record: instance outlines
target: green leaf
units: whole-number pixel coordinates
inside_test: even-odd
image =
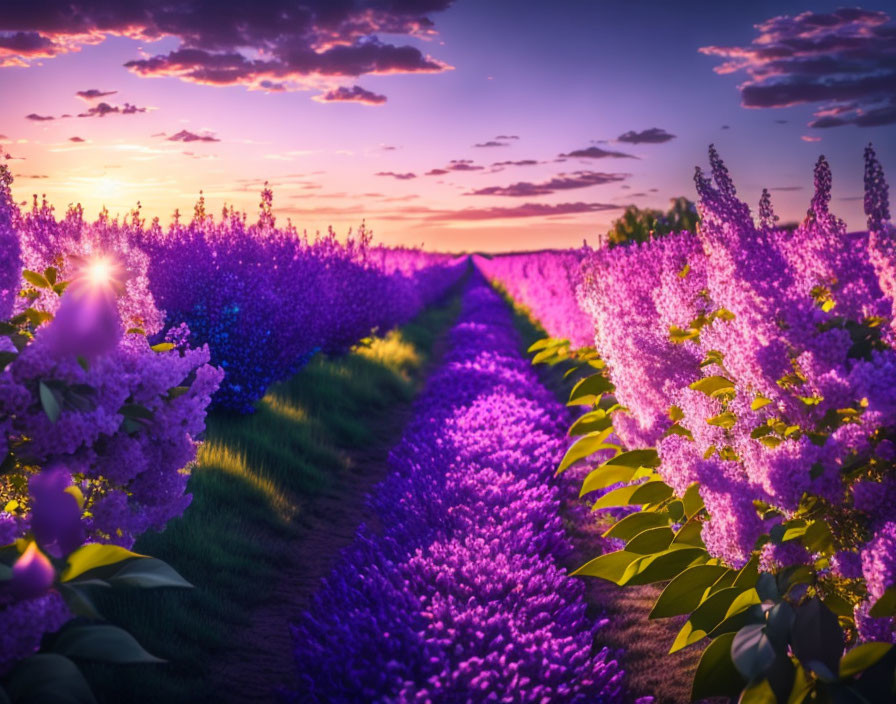
[[[844,654],[840,661],[839,672],[841,678],[848,678],[857,675],[873,666],[878,662],[893,648],[893,644],[880,642],[866,642],[856,647]]]
[[[814,520],[807,528],[801,539],[802,543],[810,553],[816,553],[833,554],[835,548],[834,537],[827,522],[823,520]]]
[[[736,697],[746,684],[740,674],[735,667],[731,657],[731,647],[735,634],[729,633],[718,637],[711,642],[704,651],[699,661],[692,685],[691,700],[696,701],[714,697]]]
[[[0,351],[0,371],[2,371],[11,363],[17,359],[18,354],[14,352],[8,351]]]
[[[668,518],[661,513],[646,511],[640,511],[629,515],[616,522],[613,526],[604,533],[603,537],[609,537],[629,540],[639,533],[650,528],[668,525]]]
[[[637,470],[628,467],[609,465],[602,465],[588,474],[585,479],[579,494],[580,497],[592,491],[599,490],[620,482],[626,482],[631,480]]]
[[[698,607],[704,593],[728,568],[721,565],[696,565],[685,570],[676,577],[667,585],[654,605],[649,615],[650,619],[664,618],[689,613]]]
[[[180,588],[193,588],[192,584],[187,581],[173,568],[162,560],[150,558],[129,561],[121,569],[108,579],[111,584],[117,586],[129,586],[145,588],[173,587]]]
[[[657,451],[652,448],[647,449],[641,449],[624,452],[617,455],[607,463],[637,468],[640,467],[657,467],[660,462]]]
[[[22,271],[23,278],[29,283],[38,288],[43,288],[48,289],[52,287],[51,285],[44,276],[36,272],[27,269]]]
[[[602,409],[597,409],[581,416],[570,428],[568,432],[569,436],[576,436],[585,435],[593,432],[602,431],[608,428],[612,425],[612,418]]]
[[[28,658],[19,663],[8,677],[5,686],[10,699],[17,704],[47,704],[51,702],[69,704],[96,704],[96,700],[89,686],[77,666],[70,660],[62,655],[50,653],[39,653]]]
[[[738,704],[771,704],[778,701],[774,691],[767,679],[762,679],[748,685],[743,691],[738,701]]]
[[[154,413],[143,405],[131,403],[123,405],[117,412],[127,418],[138,420],[145,420],[150,421],[154,419]]]
[[[733,393],[735,389],[733,382],[725,377],[717,375],[714,376],[704,377],[689,385],[691,389],[703,392],[707,395],[714,397],[721,395]]]
[[[684,524],[677,532],[673,540],[674,544],[685,544],[697,547],[705,547],[701,537],[702,531],[702,520],[691,519]]]
[[[37,327],[43,323],[52,320],[54,316],[47,312],[38,310],[34,308],[27,308],[24,312],[29,322],[35,327]]]
[[[815,680],[809,677],[804,668],[797,666],[792,688],[786,704],[801,704],[813,690],[815,685]]]
[[[173,400],[183,395],[189,391],[190,387],[186,386],[176,386],[169,389],[168,390],[166,399],[169,401]]]
[[[686,517],[691,518],[699,512],[704,506],[703,500],[699,493],[699,484],[695,482],[689,486],[682,498]]]
[[[765,632],[765,626],[760,624],[749,624],[736,633],[731,645],[731,654],[732,660],[739,673],[748,681],[756,680],[764,676],[774,662],[776,655],[774,647]]]
[[[765,397],[759,396],[751,402],[751,410],[757,411],[773,402]]]
[[[70,627],[62,631],[53,644],[54,652],[70,657],[112,663],[158,663],[164,661],[150,654],[127,631],[112,625],[102,624]]]
[[[665,527],[657,527],[648,529],[640,533],[629,541],[625,547],[625,551],[630,552],[644,554],[651,554],[667,550],[674,536],[672,529],[667,526]]]
[[[610,427],[604,430],[586,435],[577,440],[567,451],[557,469],[557,474],[561,473],[575,463],[587,457],[604,448],[604,443],[614,429]]]
[[[58,420],[62,410],[60,404],[52,390],[41,380],[39,383],[39,392],[41,404],[44,411],[51,422],[54,423]]]
[[[600,373],[597,373],[584,378],[577,382],[570,393],[569,400],[567,405],[591,405],[596,401],[595,397],[614,390],[612,383]]]
[[[733,586],[739,587],[743,589],[749,588],[755,586],[757,582],[759,574],[758,569],[758,557],[753,555],[747,563],[738,571],[733,583]]]
[[[115,564],[124,560],[146,556],[135,553],[115,545],[90,543],[83,546],[71,554],[68,559],[68,565],[61,578],[63,582],[68,582],[90,570],[109,565]]]
[[[658,480],[654,480],[640,484],[632,495],[630,501],[633,504],[657,504],[673,495],[673,489],[662,481]]]
[[[722,622],[728,609],[738,595],[742,593],[743,589],[736,587],[728,587],[715,592],[703,601],[691,615],[679,632],[669,652],[673,653],[698,641],[705,637],[717,626]]]
[[[705,562],[708,558],[707,550],[686,546],[671,545],[666,551],[656,554],[645,556],[639,561],[628,568],[627,573],[623,576],[625,584],[640,585],[669,580],[680,574],[685,569],[699,562]]]
[[[51,266],[46,268],[43,275],[44,277],[50,285],[55,285],[57,282],[57,278],[58,272],[56,268]]]
[[[792,631],[792,649],[797,658],[806,666],[819,671],[811,666],[816,661],[820,663],[836,676],[844,645],[845,636],[839,625],[836,615],[827,608],[816,596],[798,607]]]
[[[707,424],[728,429],[732,428],[735,424],[737,420],[737,416],[731,411],[726,411],[722,413],[705,420]]]
[[[625,486],[614,489],[603,496],[591,507],[593,511],[599,510],[605,508],[617,507],[630,505],[630,499],[632,495],[638,489],[640,485],[634,485],[630,486]]]
[[[67,583],[59,585],[60,593],[69,609],[76,615],[95,620],[101,620],[102,617],[90,596],[80,583]],[[99,580],[92,580],[89,582],[95,582],[99,583]]]
[[[891,587],[885,591],[870,609],[869,615],[875,618],[882,618],[896,616],[896,587]]]
[[[631,563],[643,558],[643,555],[621,551],[615,551],[595,558],[570,574],[574,576],[587,576],[596,577],[619,584],[622,577]]]
[[[543,338],[533,343],[527,350],[528,353],[531,353],[548,348],[553,347],[561,346],[569,342],[566,340],[554,338]]]
[[[163,342],[155,345],[151,346],[151,348],[154,352],[161,353],[169,351],[175,349],[175,344],[170,342]]]

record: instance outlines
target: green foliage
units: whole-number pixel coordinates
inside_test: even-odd
[[[559,465],[559,472],[602,451],[602,461],[584,478],[581,495],[622,483],[596,500],[593,509],[638,505],[639,510],[616,521],[603,535],[627,541],[624,549],[598,556],[579,568],[574,574],[604,579],[621,586],[668,581],[650,613],[651,619],[687,616],[669,652],[708,642],[694,676],[693,700],[716,696],[732,697],[742,703],[799,704],[804,701],[889,702],[895,698],[896,654],[889,643],[864,643],[842,654],[855,632],[852,606],[857,596],[820,573],[838,548],[829,520],[831,507],[816,497],[806,496],[797,511],[787,518],[766,506],[757,506],[767,517],[780,516],[782,520],[758,542],[752,558],[739,570],[729,568],[708,553],[700,537],[703,522],[709,518],[695,483],[679,498],[657,472],[660,462],[655,448],[626,449],[613,443],[613,415],[623,409],[616,402],[611,381],[594,353],[583,359],[567,353],[539,359],[549,365],[562,363],[579,378],[569,395],[569,404],[591,407],[569,430],[577,439]],[[758,571],[758,550],[768,541],[778,544],[794,541],[819,558],[817,565],[793,565],[773,574]],[[727,429],[738,420],[727,404],[735,398],[734,384],[724,375],[721,357],[706,360],[719,366],[723,374],[701,378],[690,387],[720,401],[723,411],[706,422]],[[754,431],[754,437],[768,445],[805,431],[773,417]],[[871,611],[872,617],[896,615],[896,589],[884,594]],[[840,409],[828,419],[828,433],[862,412],[861,408]],[[541,353],[564,348],[549,341],[532,346]],[[674,433],[682,416],[680,408],[669,409]],[[761,396],[751,401],[754,412],[771,402]],[[846,467],[843,471],[864,472],[868,467]],[[732,448],[714,448],[724,457]],[[700,321],[691,327],[699,335]]]
[[[682,196],[671,200],[670,207],[665,213],[652,209],[642,209],[632,205],[628,206],[621,217],[614,221],[606,236],[610,247],[628,244],[635,242],[645,242],[654,237],[685,230],[694,232],[697,226],[698,215],[694,204]]]

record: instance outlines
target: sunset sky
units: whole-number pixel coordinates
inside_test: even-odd
[[[311,231],[332,226],[342,233],[365,218],[378,240],[446,250],[497,250],[568,246],[596,240],[626,204],[664,208],[675,195],[694,196],[693,171],[715,142],[744,198],[754,206],[766,185],[783,220],[802,218],[811,195],[812,167],[819,154],[827,155],[834,173],[834,210],[853,230],[862,227],[862,148],[872,140],[892,183],[896,182],[896,14],[892,0],[869,2],[837,12],[843,1],[721,3],[624,0],[339,0],[191,0],[186,2],[83,0],[3,0],[0,14],[0,144],[10,155],[17,200],[44,192],[59,211],[79,200],[92,218],[103,204],[114,214],[127,212],[140,200],[145,214],[168,221],[175,207],[189,214],[201,189],[213,213],[226,202],[255,212],[264,180],[272,183],[277,215]]]

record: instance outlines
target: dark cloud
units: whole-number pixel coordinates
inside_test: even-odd
[[[31,113],[26,115],[26,119],[33,121],[48,121],[56,119],[55,117],[51,116],[43,116],[35,113]]]
[[[803,186],[795,185],[793,186],[787,186],[771,187],[767,190],[772,191],[782,191],[782,192],[803,190]]]
[[[384,104],[387,100],[386,96],[374,93],[357,85],[355,85],[350,88],[344,87],[338,87],[314,98],[319,102],[357,102],[368,105],[379,105]]]
[[[726,124],[721,126],[721,129],[726,130],[730,129],[730,126]]]
[[[167,141],[175,141],[188,143],[195,142],[220,142],[221,140],[213,135],[205,134],[202,135],[185,130],[181,130],[167,138]]]
[[[0,15],[0,65],[27,65],[38,58],[46,58],[80,50],[85,45],[100,43],[110,36],[125,36],[150,43],[168,36],[180,42],[172,51],[127,62],[124,66],[140,76],[172,76],[188,82],[216,85],[241,85],[264,90],[297,90],[319,86],[321,77],[340,78],[376,74],[440,72],[452,68],[409,44],[388,43],[379,36],[425,38],[434,34],[434,23],[428,16],[451,7],[453,0],[268,0],[253,3],[242,0],[185,0],[175,3],[156,0],[129,0],[123,3],[106,0],[33,0],[5,4]]]
[[[786,124],[790,121],[786,119],[777,119],[776,118],[775,123],[780,124]]]
[[[804,104],[818,105],[810,127],[827,128],[851,124],[866,127],[896,124],[896,25],[886,13],[855,8],[841,8],[831,13],[804,12],[794,17],[781,15],[757,25],[758,37],[746,47],[702,47],[702,53],[726,59],[715,71],[723,74],[745,71],[749,77],[739,85],[743,106],[751,108],[776,108]]]
[[[474,144],[473,146],[478,148],[501,147],[510,146],[509,141],[519,140],[519,136],[515,135],[498,135],[492,140],[481,143]]]
[[[638,158],[632,155],[616,151],[606,150],[593,146],[583,149],[576,150],[565,154],[560,154],[559,157],[578,158],[591,158],[595,159],[604,158]]]
[[[676,135],[671,134],[661,128],[651,128],[640,132],[634,131],[628,131],[618,137],[618,141],[633,144],[656,144],[668,142],[676,137]]]
[[[116,91],[102,91],[98,89],[90,89],[76,92],[76,96],[86,101],[91,101],[103,97],[115,94],[118,92]]]
[[[378,172],[374,175],[381,176],[385,176],[392,177],[398,180],[408,180],[416,178],[416,174],[411,172],[403,173],[399,173],[388,171],[384,172]]]
[[[451,160],[447,166],[443,168],[435,168],[426,172],[425,175],[430,176],[443,175],[451,172],[472,171],[482,171],[485,167],[480,165],[476,165],[472,160],[464,159]]]
[[[508,161],[496,162],[492,164],[493,167],[514,166],[527,166],[536,165],[540,163],[539,161],[531,159],[524,159],[526,160]]]
[[[146,108],[135,106],[129,103],[125,103],[121,106],[109,104],[105,102],[101,102],[96,105],[89,108],[86,112],[77,114],[79,118],[94,117],[103,117],[110,114],[117,114],[128,115],[146,112]]]
[[[606,173],[589,171],[581,171],[571,174],[562,174],[543,183],[520,182],[504,187],[494,186],[481,188],[464,194],[465,195],[478,195],[518,197],[528,197],[551,194],[563,190],[570,190],[619,182],[628,178],[629,174]]]
[[[82,138],[78,136],[74,136],[69,138],[70,143],[71,142],[78,143],[82,143],[86,141]]]
[[[429,220],[450,221],[462,220],[471,221],[512,218],[545,217],[556,215],[586,213],[621,209],[621,206],[610,204],[577,202],[573,203],[550,204],[528,203],[512,207],[471,208],[454,211],[443,211],[435,213],[425,219]]]

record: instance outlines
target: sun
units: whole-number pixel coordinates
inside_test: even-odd
[[[125,183],[119,179],[104,176],[96,179],[94,187],[94,192],[97,197],[103,199],[115,199],[122,195],[125,189]]]

